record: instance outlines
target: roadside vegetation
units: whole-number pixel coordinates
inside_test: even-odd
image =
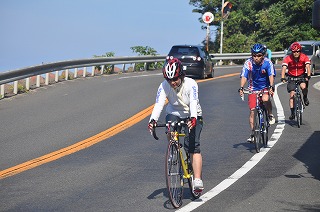
[[[293,41],[310,40],[320,40],[320,32],[312,28],[312,8],[314,0],[230,0],[232,7],[228,16],[223,23],[223,52],[236,53],[249,52],[250,46],[258,42],[266,44],[271,51],[281,51],[287,48]],[[214,20],[210,25],[210,29],[216,29],[210,37],[215,37],[215,40],[209,41],[209,45],[210,53],[218,53],[220,49],[221,14],[222,4],[221,0],[190,0],[189,4],[195,6],[194,13],[199,13],[199,21],[203,23],[201,17],[206,12],[210,12],[214,14]],[[205,38],[202,43],[206,45]]]

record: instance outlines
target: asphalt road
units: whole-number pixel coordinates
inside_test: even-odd
[[[274,135],[270,143],[276,142],[255,166],[230,186],[212,198],[212,193],[216,192],[214,188],[242,167],[256,155],[253,146],[245,141],[249,134],[247,103],[241,101],[238,95],[239,75],[222,78],[217,77],[240,72],[241,66],[216,68],[215,79],[206,81],[199,81],[200,100],[204,113],[204,127],[201,136],[202,151],[204,160],[203,175],[205,186],[203,197],[197,203],[196,211],[320,211],[320,153],[320,115],[319,111],[320,91],[311,86],[320,78],[311,79],[309,96],[310,104],[304,112],[303,124],[299,130],[292,122],[288,121],[288,96],[285,85],[279,85],[277,91],[283,111],[274,103],[274,113],[284,114],[284,123],[280,121],[271,127],[270,134]],[[158,131],[159,141],[153,140],[146,128],[148,117],[121,132],[92,146],[14,175],[0,179],[0,211],[172,211],[165,188],[164,159],[166,144],[164,132]],[[126,120],[154,103],[155,95],[158,85],[163,79],[159,71],[142,72],[73,80],[38,89],[22,95],[0,101],[0,114],[1,120],[0,135],[0,169],[5,170],[18,165],[85,140]],[[188,211],[193,202],[186,187],[182,210]]]

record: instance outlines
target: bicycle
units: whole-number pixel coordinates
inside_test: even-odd
[[[295,86],[294,103],[294,108],[297,124],[297,125],[299,129],[302,123],[302,114],[304,110],[305,106],[303,99],[302,97],[301,99],[301,94],[302,92],[300,87],[300,83],[305,82],[305,80],[301,78],[295,78],[289,77],[288,79],[289,81],[293,81],[295,82]]]
[[[255,145],[255,149],[258,154],[259,152],[262,147],[266,148],[268,143],[268,128],[270,127],[268,113],[263,103],[262,98],[263,94],[269,92],[265,90],[257,91],[252,91],[244,90],[244,94],[256,94],[256,106],[254,110],[253,131],[252,130],[253,138],[253,142]],[[242,100],[244,101],[244,96],[241,96]]]
[[[153,129],[152,133],[153,137],[157,140],[159,139],[156,134],[155,127],[166,127],[167,131],[168,145],[167,147],[166,158],[165,172],[166,176],[166,184],[168,191],[170,201],[174,208],[178,208],[182,205],[183,191],[183,187],[187,180],[193,198],[197,199],[201,196],[201,192],[194,191],[193,184],[193,170],[190,158],[190,154],[187,152],[185,150],[182,143],[180,143],[180,139],[188,137],[188,130],[187,125],[184,121],[174,122],[169,122],[165,124],[157,124]],[[184,132],[181,132],[183,128]]]

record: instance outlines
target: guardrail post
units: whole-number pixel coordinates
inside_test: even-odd
[[[70,69],[66,69],[65,72],[65,80],[68,80],[69,70]]]
[[[46,73],[45,85],[49,85],[49,73]]]
[[[103,72],[105,65],[103,65],[102,64],[100,73],[102,76]]]
[[[83,72],[83,77],[86,77],[87,67],[84,67]]]
[[[18,93],[18,81],[14,81],[14,86],[13,93],[16,94]]]
[[[95,74],[95,66],[92,66],[92,71],[91,76],[94,76]]]
[[[1,94],[0,98],[4,98],[4,92],[5,94],[4,89],[4,84],[2,84],[0,89],[1,91],[0,92],[0,96]]]
[[[27,91],[30,90],[30,77],[27,77],[26,80],[26,89]]]
[[[55,74],[55,82],[58,82],[59,80],[59,71],[56,71]]]
[[[36,80],[36,87],[40,87],[40,75],[37,75]]]
[[[74,78],[77,78],[78,70],[78,68],[75,68],[74,73]]]
[[[145,61],[144,66],[144,71],[148,70],[147,69],[147,63]]]

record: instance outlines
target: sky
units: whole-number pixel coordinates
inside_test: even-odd
[[[69,60],[91,58],[95,55],[104,55],[108,52],[114,52],[116,56],[136,56],[129,47],[138,46],[148,46],[156,50],[159,55],[167,55],[172,45],[181,44],[200,44],[206,37],[206,31],[200,28],[206,25],[198,20],[202,15],[198,13],[192,13],[194,7],[189,4],[189,0],[129,0],[125,1],[113,0],[0,0],[0,72],[8,71],[47,63]]]

